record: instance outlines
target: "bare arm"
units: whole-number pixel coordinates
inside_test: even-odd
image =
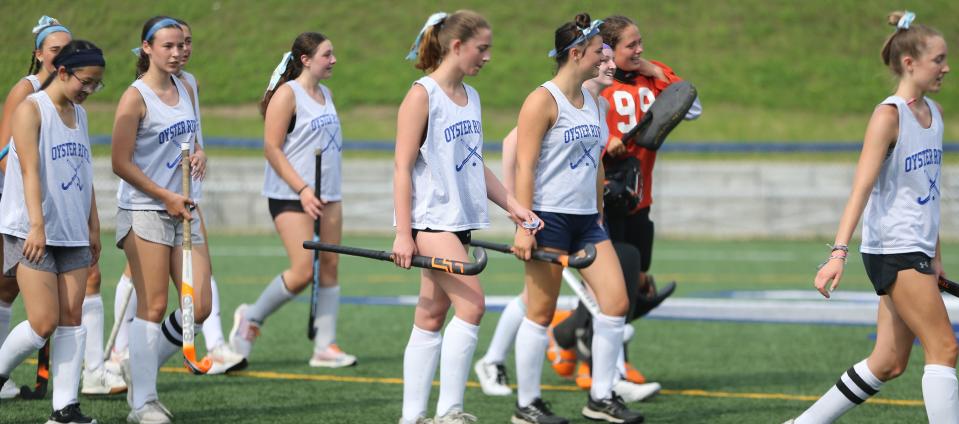
[[[0,150],[7,146],[12,135],[12,126],[13,116],[18,106],[29,94],[33,93],[32,84],[28,81],[22,80],[15,85],[9,93],[4,103],[2,111],[2,119],[0,119]],[[4,157],[0,162],[0,172],[5,172],[6,166],[6,158]]]
[[[503,184],[511,195],[515,195],[516,155],[517,133],[517,129],[514,127],[503,140],[502,147]]]
[[[46,244],[45,223],[42,207],[41,179],[39,162],[40,156],[38,144],[41,120],[39,111],[36,104],[32,102],[22,102],[16,109],[13,115],[12,135],[14,144],[18,155],[22,174],[24,199],[27,208],[29,223],[28,235],[25,241],[23,253],[26,258],[32,262],[38,262],[44,254]]]
[[[516,172],[515,192],[519,205],[525,208],[532,208],[536,170],[542,146],[543,137],[555,121],[558,113],[555,102],[545,88],[540,87],[531,93],[525,101],[520,111],[517,128]],[[530,250],[535,247],[535,240],[532,236],[518,228],[514,240],[514,253],[521,259],[526,260],[530,259]]]
[[[100,224],[96,202],[95,190],[92,183],[91,185],[90,191],[91,195],[91,204],[90,215],[88,221],[90,242],[90,246],[92,254],[92,260],[91,265],[98,263],[101,248],[100,235]]]
[[[392,251],[396,254],[394,262],[399,266],[409,269],[412,255],[416,252],[415,242],[412,237],[412,172],[426,128],[429,114],[429,97],[424,87],[418,84],[414,84],[405,97],[398,112],[393,181],[393,195],[396,224],[396,235]]]

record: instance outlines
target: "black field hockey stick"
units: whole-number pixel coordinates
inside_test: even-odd
[[[939,289],[956,297],[959,297],[959,286],[956,282],[952,281],[940,276],[938,280]]]
[[[28,400],[35,400],[44,399],[46,395],[50,374],[49,370],[50,352],[50,342],[48,339],[38,353],[38,359],[35,385],[33,389],[25,385],[20,387],[20,398]]]
[[[477,246],[473,251],[474,262],[464,262],[445,258],[414,255],[412,259],[412,267],[442,271],[453,274],[466,275],[476,275],[483,271],[487,263],[487,256],[485,250]],[[394,260],[394,253],[390,252],[318,242],[307,241],[302,244],[305,249],[319,250],[391,262]]]
[[[580,269],[587,267],[592,264],[596,257],[596,249],[594,244],[587,244],[584,248],[584,255],[580,256],[574,256],[541,250],[534,250],[531,254],[532,259],[548,262],[560,265],[564,267]],[[504,253],[513,253],[513,247],[509,245],[474,239],[470,241],[471,245],[497,251]]]
[[[318,301],[320,281],[320,257],[319,250],[313,250],[313,277],[311,286],[310,309],[308,324],[308,340],[314,340],[317,332],[317,328],[315,324],[316,317],[318,313]],[[322,149],[315,149],[315,174],[314,176],[315,188],[314,192],[318,198],[321,191],[321,181],[322,173],[321,169],[322,161]],[[321,224],[319,216],[314,222],[314,227],[313,242],[320,242],[320,232]]]

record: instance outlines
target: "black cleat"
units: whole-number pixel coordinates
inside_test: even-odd
[[[518,405],[514,414],[511,418],[511,424],[568,424],[569,421],[565,418],[554,415],[549,408],[549,405],[540,398],[536,398],[530,405],[521,408]]]
[[[582,415],[591,420],[612,423],[620,423],[629,424],[642,423],[644,419],[643,415],[638,411],[631,410],[627,408],[619,396],[613,393],[611,399],[599,400],[594,400],[589,394],[587,404],[582,411]]]
[[[79,403],[74,403],[52,413],[46,424],[97,424],[96,420],[82,414]]]

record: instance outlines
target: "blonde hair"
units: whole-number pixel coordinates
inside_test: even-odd
[[[448,16],[438,23],[426,29],[424,33],[419,48],[415,67],[426,72],[432,72],[437,68],[447,53],[449,43],[453,40],[466,41],[476,35],[479,30],[484,28],[489,29],[490,25],[483,16],[476,12],[469,10],[458,10]]]
[[[881,58],[884,64],[890,68],[895,75],[902,76],[903,72],[901,60],[903,56],[919,57],[926,47],[926,40],[932,37],[942,37],[941,33],[937,30],[927,26],[913,23],[907,28],[899,28],[898,24],[901,18],[905,15],[905,11],[893,11],[887,17],[888,24],[897,27],[896,31],[887,38],[881,50]]]

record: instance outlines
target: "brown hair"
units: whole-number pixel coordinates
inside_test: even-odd
[[[136,78],[139,78],[148,71],[150,64],[150,58],[142,49],[139,53],[136,65]],[[146,21],[143,26],[140,39],[144,41],[150,29],[158,22],[164,19],[174,19],[166,16],[155,16]],[[145,40],[151,45],[155,37],[155,33],[150,35],[150,39]],[[161,28],[175,28],[183,31],[178,25],[172,25]]]
[[[926,39],[933,37],[942,37],[941,33],[937,30],[921,24],[911,24],[908,29],[898,28],[898,22],[905,15],[905,11],[894,11],[888,15],[887,20],[890,25],[897,27],[896,31],[887,38],[881,50],[881,57],[884,64],[890,68],[895,75],[902,76],[903,72],[901,60],[902,56],[910,56],[917,59],[926,47]]]
[[[630,26],[636,26],[635,22],[626,16],[618,15],[613,15],[604,19],[604,23],[601,26],[601,35],[605,43],[610,46],[615,50],[616,46],[620,41],[620,36],[625,29]]]
[[[489,29],[490,25],[483,16],[476,12],[469,10],[458,10],[445,18],[435,25],[427,28],[423,35],[417,54],[417,60],[415,67],[426,72],[432,72],[437,68],[446,54],[449,44],[453,40],[466,41],[476,35],[479,29]]]
[[[295,79],[302,73],[303,67],[303,63],[300,58],[304,55],[311,57],[316,53],[317,49],[327,38],[323,34],[316,32],[303,32],[296,37],[290,50],[290,57],[286,69],[273,89],[265,92],[259,106],[260,111],[264,118],[269,103],[276,90],[286,82]]]
[[[582,34],[582,30],[591,26],[591,16],[587,13],[581,13],[576,15],[573,21],[565,23],[556,29],[554,37],[554,47],[556,54],[554,58],[557,62],[557,66],[561,67],[568,61],[570,49],[573,47],[572,43]]]

